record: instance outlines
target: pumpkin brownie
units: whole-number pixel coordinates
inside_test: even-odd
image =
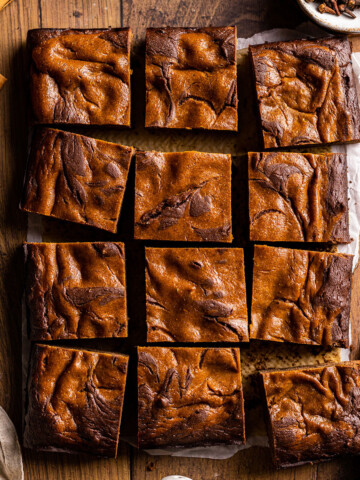
[[[147,28],[146,39],[146,127],[187,128],[194,128],[218,130],[237,130],[238,121],[237,114],[236,27],[222,27],[192,28]]]
[[[250,47],[250,52],[256,84],[256,91],[264,148],[271,148],[304,145],[352,142],[360,140],[360,111],[351,59],[351,44],[346,37],[331,37],[329,38],[270,43]]]
[[[140,448],[179,447],[195,447],[217,445],[245,444],[244,406],[241,379],[240,352],[238,348],[186,348],[138,347],[138,439]]]
[[[256,241],[285,242],[315,242],[346,243],[350,242],[349,229],[347,164],[346,155],[334,153],[325,154],[295,153],[249,153],[249,203],[250,225],[250,240]]]
[[[135,198],[135,239],[142,239],[211,242],[232,242],[231,214],[231,155],[194,152],[171,153],[149,152],[136,152]]]
[[[26,262],[26,299],[30,338],[34,340],[48,340],[113,337],[127,337],[127,317],[124,243],[96,242],[94,243],[24,243]]]
[[[289,467],[302,464],[328,460],[340,455],[360,455],[360,439],[358,433],[360,429],[360,404],[359,400],[360,382],[360,361],[350,361],[334,364],[329,364],[320,366],[267,371],[260,372],[261,382],[263,387],[265,408],[268,420],[268,431],[273,460],[276,467]]]
[[[349,330],[352,264],[353,256],[344,254],[275,248],[264,246],[255,246],[254,258],[250,338],[256,339],[347,348],[349,344]]]
[[[131,160],[134,152],[133,148],[58,130],[46,128],[41,128],[35,135],[32,144],[25,181],[22,201],[20,207],[23,210],[92,226],[115,233],[122,203]]]
[[[120,426],[127,373],[128,357],[122,354],[94,352],[77,349],[43,345],[35,345],[31,358],[28,385],[28,402],[25,423],[24,446],[37,450],[74,453],[80,452],[111,457],[116,457],[118,446]]]
[[[146,248],[146,300],[147,342],[228,342],[249,341],[244,266],[244,253],[242,248]]]
[[[30,88],[33,116],[36,123],[47,124],[78,124],[130,126],[130,52],[131,32],[129,28],[107,29],[46,29],[29,30],[27,43],[31,59],[30,68]]]

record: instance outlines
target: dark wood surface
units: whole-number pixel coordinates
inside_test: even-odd
[[[293,0],[56,0],[14,0],[0,14],[0,73],[9,79],[0,93],[0,329],[0,403],[8,412],[20,432],[21,428],[21,327],[22,261],[21,244],[26,235],[26,215],[19,211],[18,206],[22,184],[27,150],[26,75],[24,43],[28,28],[47,27],[87,27],[132,26],[136,41],[144,37],[145,27],[170,25],[183,26],[196,26],[237,24],[239,37],[247,37],[264,30],[281,27],[294,28],[306,20]],[[272,469],[268,449],[252,448],[240,453],[228,460],[220,461],[163,457],[152,457],[122,444],[118,460],[112,460],[54,454],[38,454],[28,451],[24,452],[25,478],[31,480],[85,479],[160,480],[169,474],[181,474],[196,480],[302,479],[307,480],[354,479],[359,478],[360,462],[356,459],[339,460],[314,466],[308,466],[277,472]],[[360,288],[354,288],[352,299],[353,325],[358,326],[360,299]],[[359,358],[359,339],[353,333],[354,347],[351,357]],[[359,275],[355,274],[354,285],[360,287]]]

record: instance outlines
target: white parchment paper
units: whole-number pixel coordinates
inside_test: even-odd
[[[165,477],[161,480],[192,480],[187,477],[185,477],[177,475],[172,475],[170,476]]]
[[[359,257],[360,213],[360,144],[333,147],[333,151],[346,153],[348,157],[349,204],[350,233],[352,240],[350,244],[337,247],[339,252],[354,255],[353,270],[357,264]],[[192,457],[218,459],[224,459],[229,458],[241,450],[253,446],[268,446],[268,437],[259,436],[253,437],[249,436],[245,446],[217,446],[179,449],[179,448],[145,450],[151,455],[168,455],[180,457]],[[248,38],[237,38],[237,49],[246,48],[250,45],[260,44],[265,42],[290,40],[303,38],[309,36],[316,37],[325,36],[324,31],[310,23],[305,23],[297,30],[275,29],[260,33]],[[42,242],[42,227],[41,216],[28,214],[28,223],[27,242]],[[24,307],[23,324],[23,385],[25,389],[28,358],[30,345],[27,336],[26,318]],[[360,92],[360,53],[355,53],[352,58],[356,77],[358,82],[358,87]],[[349,360],[349,350],[342,349],[341,360]],[[170,476],[162,480],[176,480],[180,479],[191,480],[180,476]]]

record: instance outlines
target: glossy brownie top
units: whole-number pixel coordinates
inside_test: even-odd
[[[227,342],[248,341],[248,328],[243,248],[146,248],[146,300],[147,322],[147,341],[152,342],[168,341],[187,342]]]
[[[28,404],[24,437],[24,445],[29,448],[48,451],[82,452],[112,457],[116,457],[120,424],[127,372],[128,357],[124,355],[105,353],[42,345],[36,345],[32,353],[28,387]]]
[[[33,114],[35,122],[45,124],[81,124],[130,126],[130,49],[131,33],[129,28],[113,29],[40,29],[30,30],[28,34],[28,46],[31,58],[30,75],[30,89]]]
[[[125,252],[123,243],[103,242],[85,243],[28,243],[24,244],[26,260],[26,299],[31,340],[49,340],[112,337],[127,337],[127,318],[125,272]]]
[[[129,169],[134,150],[133,148],[54,129],[42,128],[36,132],[33,140],[27,169],[21,206],[23,210],[97,227],[112,232],[116,232],[118,219],[123,199]]]
[[[261,377],[265,393],[265,403],[268,414],[269,437],[272,450],[274,463],[278,467],[285,467],[304,463],[330,459],[338,455],[354,454],[359,455],[360,451],[360,439],[358,433],[360,426],[359,406],[360,402],[360,361],[352,361],[316,367],[311,367],[261,372]]]
[[[317,242],[346,243],[350,241],[349,230],[347,164],[346,156],[342,154],[316,154],[286,153],[249,153],[249,203],[250,225],[250,241]]]
[[[140,239],[218,242],[232,242],[231,215],[231,155],[194,152],[171,153],[149,152],[136,152],[135,204],[135,238]]]
[[[264,144],[265,148],[353,141],[360,139],[360,117],[359,106],[351,60],[351,45],[347,37],[330,38],[271,43],[249,47],[255,76],[257,97]]]
[[[151,28],[146,31],[146,127],[195,128],[219,130],[237,130],[237,82],[236,59],[236,27],[210,27],[206,28]]]
[[[352,271],[352,255],[346,255],[322,252],[312,252],[304,250],[296,250],[263,246],[255,246],[254,259],[250,337],[256,339],[328,346],[349,347],[350,298]]]
[[[244,412],[240,365],[240,350],[235,348],[186,348],[138,347],[138,418],[139,446],[144,448],[217,445],[222,444],[245,444]]]

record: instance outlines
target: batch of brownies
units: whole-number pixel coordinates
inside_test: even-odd
[[[138,347],[138,443],[141,448],[188,447],[245,444],[244,406],[238,343],[256,340],[348,348],[352,255],[277,246],[276,242],[315,242],[325,245],[349,243],[347,160],[344,154],[289,153],[295,146],[360,141],[360,113],[351,62],[351,47],[347,38],[334,38],[273,43],[249,47],[265,153],[248,153],[248,175],[249,221],[250,242],[258,242],[254,249],[252,285],[246,285],[243,249],[220,245],[232,243],[231,184],[231,155],[217,153],[144,151],[44,126],[38,127],[32,141],[21,205],[23,210],[116,232],[131,161],[135,163],[134,239],[167,241],[162,248],[146,247],[146,292],[138,292],[146,301],[147,343],[156,345]],[[86,452],[116,457],[129,357],[122,354],[93,351],[50,344],[54,340],[127,337],[126,245],[119,242],[78,243],[26,243],[26,297],[30,337],[33,344],[29,374],[24,445],[46,451]],[[65,128],[77,125],[130,127],[130,28],[90,30],[41,29],[29,31],[31,105],[34,123]],[[237,104],[236,28],[232,27],[206,28],[160,28],[146,30],[146,127],[238,131]],[[311,367],[259,372],[275,466],[279,467],[328,459],[340,454],[360,454],[360,361],[352,361]],[[197,246],[173,248],[171,241],[200,242]],[[245,299],[252,288],[251,305]],[[212,343],[198,348],[197,343]]]

